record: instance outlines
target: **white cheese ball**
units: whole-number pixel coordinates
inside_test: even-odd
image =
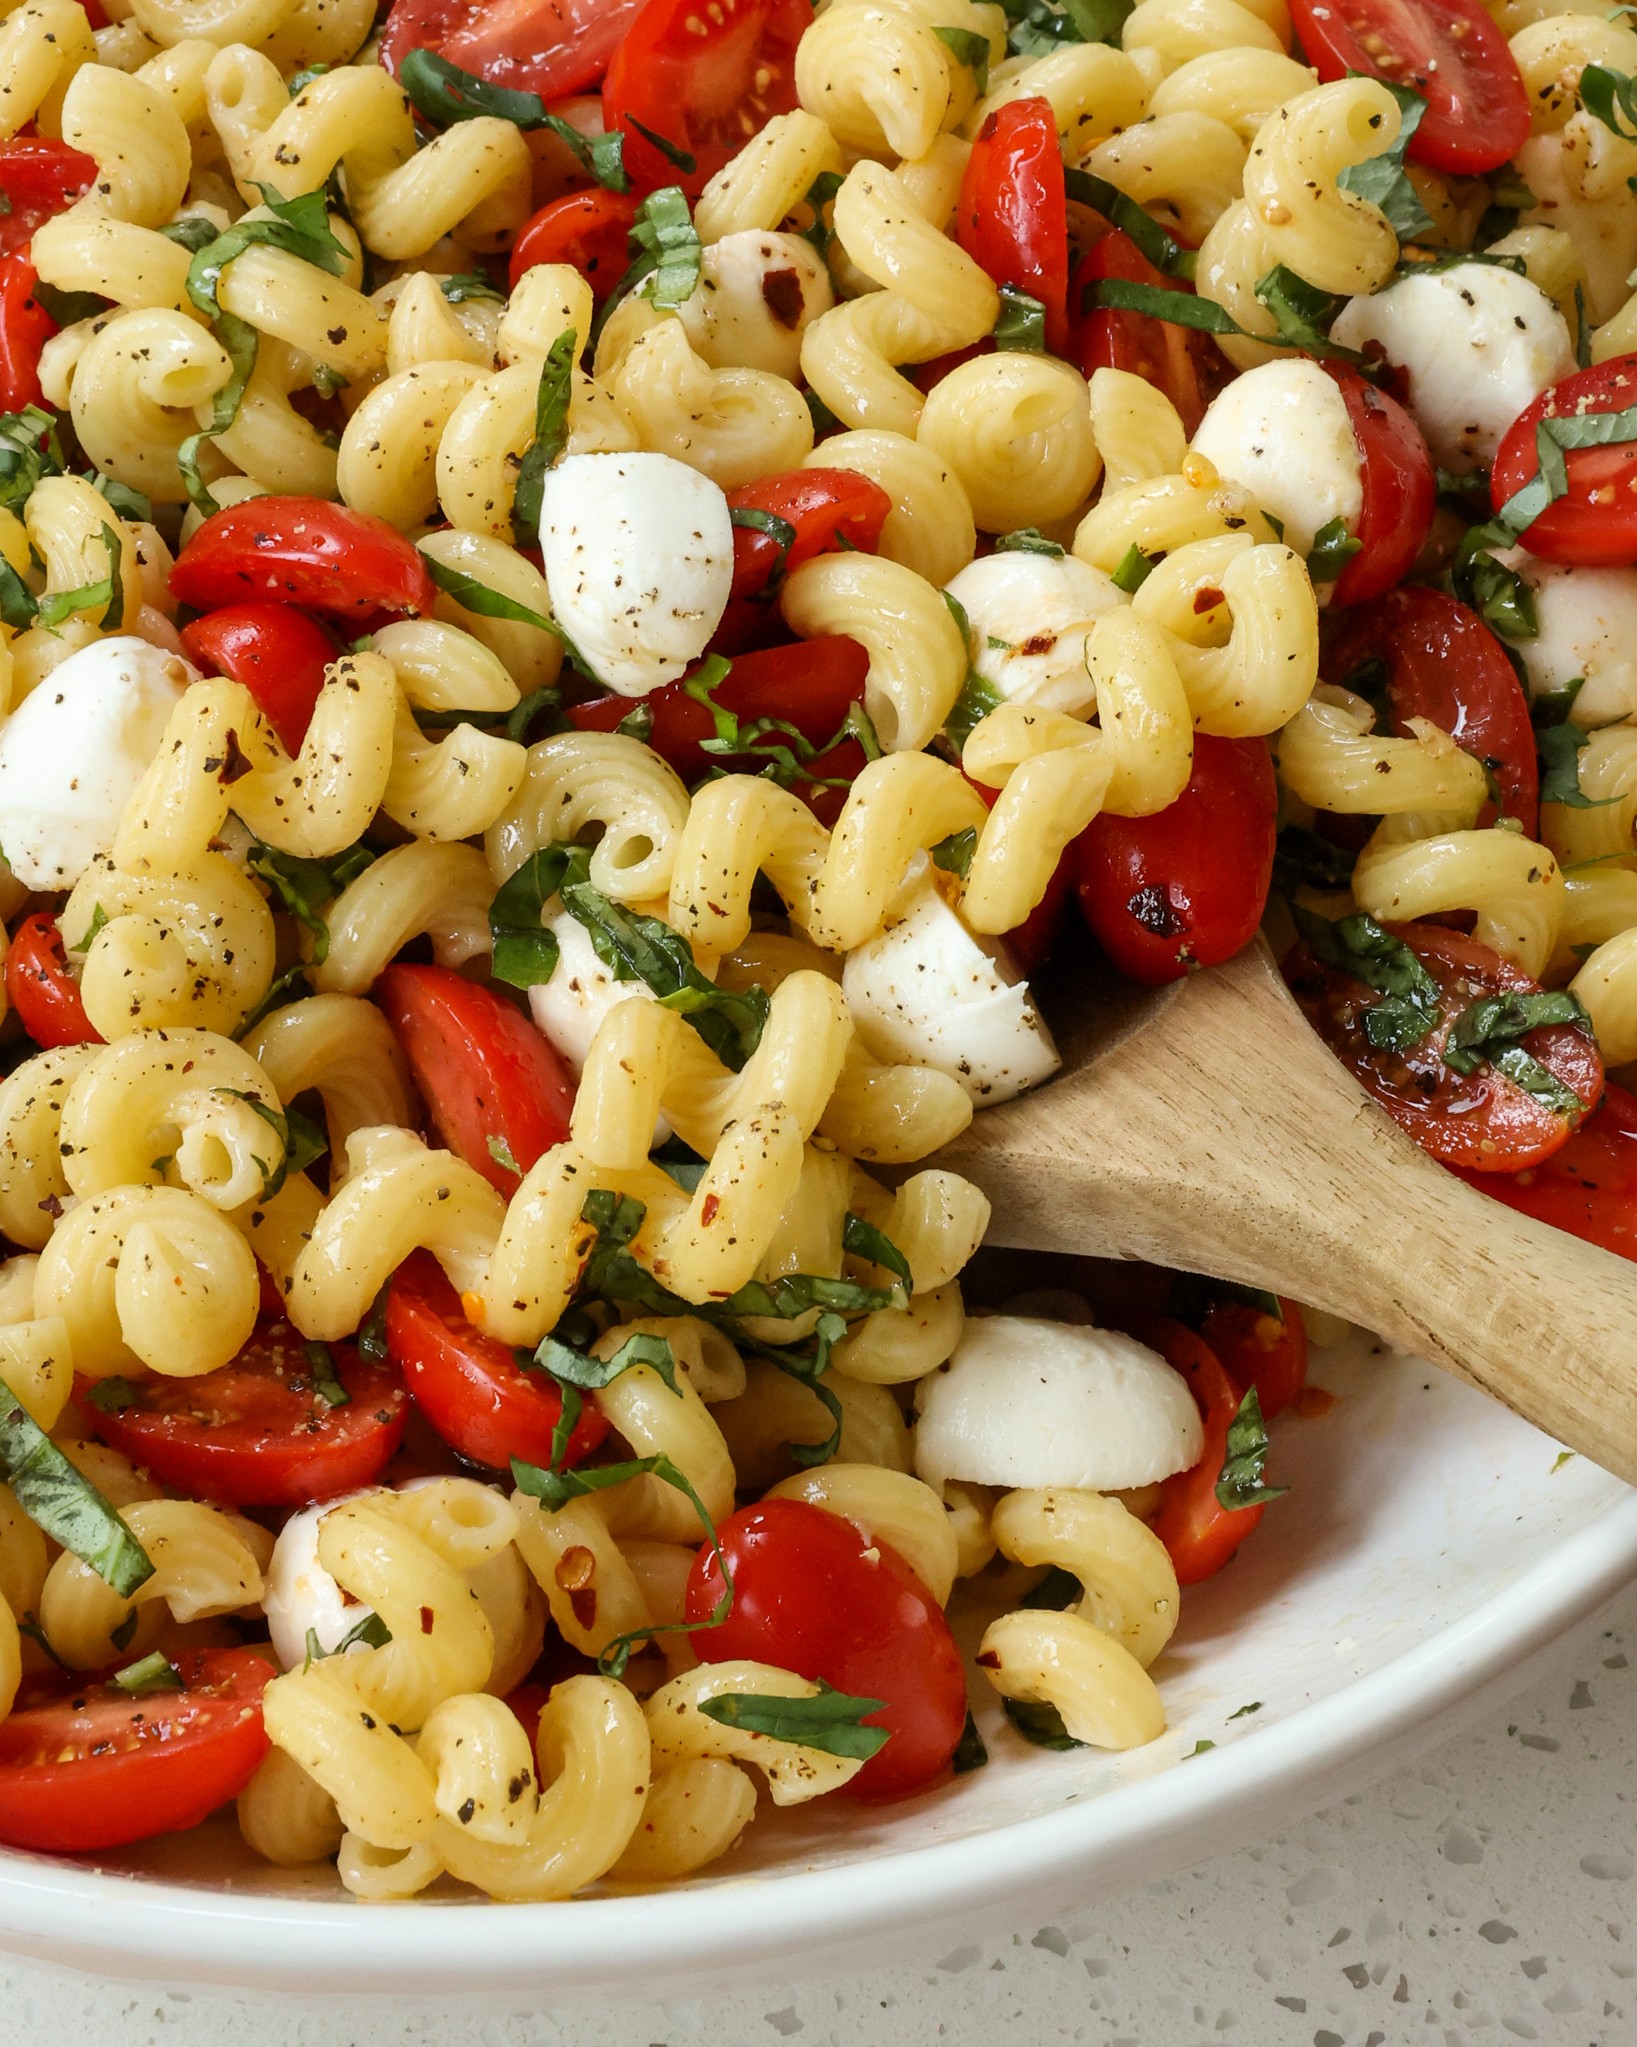
[[[947,1480],[1008,1487],[1066,1487],[1110,1492],[1148,1484],[1195,1465],[1205,1450],[1202,1422],[1187,1383],[1162,1357],[1134,1339],[1113,1331],[1009,1315],[971,1317],[950,1362],[918,1384],[914,1456],[918,1473],[935,1488]]]
[[[344,1638],[374,1613],[372,1608],[348,1597],[317,1556],[320,1526],[327,1514],[346,1500],[369,1497],[383,1489],[369,1488],[333,1499],[293,1514],[280,1530],[266,1574],[263,1607],[274,1652],[284,1670],[299,1669],[306,1661],[308,1630],[323,1653],[333,1655]]]
[[[0,846],[15,875],[31,888],[57,890],[72,887],[96,856],[110,851],[122,812],[160,746],[170,715],[197,673],[185,660],[132,635],[101,639],[64,659],[0,726]]]
[[[678,312],[695,352],[716,368],[753,368],[795,381],[799,379],[802,339],[809,323],[834,304],[834,292],[824,261],[812,244],[797,234],[741,230],[704,249],[698,286]]]
[[[1541,392],[1576,368],[1569,328],[1554,302],[1530,280],[1501,265],[1462,263],[1433,274],[1406,278],[1373,296],[1352,299],[1334,323],[1333,339],[1349,348],[1361,349],[1367,341],[1379,342],[1388,360],[1407,373],[1409,406],[1437,462],[1454,473],[1466,473],[1492,462],[1502,437],[1518,416]]]
[[[697,471],[662,453],[570,454],[547,474],[540,522],[543,565],[554,614],[600,681],[617,693],[637,698],[680,676],[703,652],[728,603],[733,573],[733,533],[726,499],[720,487]]]
[[[1082,717],[1095,707],[1096,693],[1086,662],[1086,636],[1097,619],[1127,601],[1107,573],[1071,555],[1056,557],[1007,550],[969,563],[945,587],[966,612],[973,633],[976,670],[1006,699]]]
[[[1243,486],[1260,509],[1282,522],[1288,546],[1306,555],[1319,531],[1338,518],[1355,535],[1363,501],[1361,459],[1344,397],[1332,379],[1311,360],[1293,359],[1268,362],[1239,375],[1210,405],[1192,442],[1193,451],[1209,460],[1223,478]]]
[[[843,972],[843,991],[853,1022],[868,1049],[882,1061],[918,1063],[953,1076],[979,1106],[1000,1103],[1051,1077],[1062,1062],[1025,982],[1019,979],[1003,945],[974,936],[934,886],[927,884],[910,902],[902,920],[848,955]]]
[[[1571,713],[1574,723],[1593,728],[1637,715],[1637,569],[1626,567],[1573,567],[1546,562],[1518,549],[1497,554],[1497,559],[1521,575],[1533,594],[1539,631],[1536,638],[1509,643],[1524,663],[1531,697],[1565,689],[1573,680],[1584,678]]]

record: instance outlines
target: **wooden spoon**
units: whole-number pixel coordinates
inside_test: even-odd
[[[1261,940],[1226,965],[1155,991],[1082,982],[1052,1006],[1065,1069],[1046,1089],[984,1113],[939,1159],[977,1182],[994,1202],[990,1241],[1006,1246],[1145,1260],[1279,1292],[1363,1325],[1493,1395],[1543,1430],[1629,1482],[1637,1482],[1637,1266],[1476,1193],[1426,1156],[1366,1094],[1306,1023]]]

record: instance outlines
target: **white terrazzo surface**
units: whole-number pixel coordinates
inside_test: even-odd
[[[1085,2042],[1107,2047],[1500,2047],[1515,2039],[1555,2047],[1637,2047],[1637,1818],[1627,1791],[1637,1787],[1637,1587],[1551,1650],[1531,1687],[1411,1768],[1260,1846],[1095,1908],[855,1977],[683,2004],[500,2014],[447,2005],[295,2005],[101,1984],[52,1969],[0,1960],[0,2047],[217,2047],[236,2038],[257,2047],[757,2047],[923,2047],[923,2043]]]

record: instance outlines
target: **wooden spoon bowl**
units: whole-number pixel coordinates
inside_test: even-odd
[[[1637,1482],[1637,1265],[1522,1215],[1472,1189],[1429,1158],[1364,1092],[1308,1025],[1260,940],[1229,963],[1155,991],[1075,973],[1048,1003],[1065,1066],[1049,1087],[982,1114],[939,1158],[986,1190],[995,1207],[989,1240],[1000,1245],[1148,1261],[1283,1293],[1371,1329],[1489,1393],[1565,1444],[1630,1482]]]

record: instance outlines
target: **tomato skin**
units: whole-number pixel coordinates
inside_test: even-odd
[[[728,675],[713,693],[716,703],[747,722],[773,716],[795,726],[810,743],[819,747],[840,730],[852,705],[862,700],[869,661],[866,650],[851,638],[832,636],[754,651],[736,656]],[[714,735],[714,725],[708,709],[686,693],[685,678],[652,692],[645,700],[653,717],[647,741],[691,786],[716,766],[753,774],[766,765],[766,754],[710,755],[700,745]],[[632,712],[631,698],[611,696],[564,708],[564,716],[580,730],[612,731]],[[804,764],[815,779],[852,781],[865,765],[864,749],[850,737]],[[826,823],[833,823],[847,797],[847,788],[827,789],[799,779],[793,789]],[[766,744],[787,744],[789,736],[775,731],[766,736]]]
[[[636,198],[600,189],[570,193],[545,204],[522,228],[511,253],[509,279],[513,290],[528,270],[541,264],[567,263],[579,271],[598,298],[606,297],[628,266],[628,238],[639,204]]]
[[[1568,489],[1525,529],[1519,544],[1538,557],[1565,565],[1616,566],[1637,562],[1637,443],[1563,450]],[[1573,373],[1548,389],[1523,410],[1502,439],[1491,473],[1492,503],[1497,511],[1539,473],[1536,427],[1545,418],[1621,411],[1637,402],[1637,355],[1624,355]]]
[[[380,42],[380,63],[395,77],[407,52],[422,46],[497,85],[550,97],[580,91],[600,78],[618,44],[642,8],[642,0],[497,0],[395,0]]]
[[[198,1379],[150,1378],[134,1383],[135,1403],[116,1415],[93,1405],[88,1410],[98,1436],[179,1492],[233,1506],[299,1507],[369,1485],[376,1479],[401,1441],[406,1417],[405,1389],[396,1371],[363,1359],[351,1344],[330,1345],[332,1362],[351,1400],[332,1409],[313,1389],[303,1339],[286,1321],[262,1322],[234,1361]]]
[[[1263,1417],[1270,1421],[1289,1407],[1305,1386],[1308,1360],[1307,1340],[1301,1310],[1295,1302],[1279,1297],[1282,1320],[1253,1303],[1228,1297],[1214,1302],[1199,1333],[1237,1386],[1256,1389]]]
[[[5,962],[6,994],[29,1035],[41,1048],[104,1042],[85,1014],[79,983],[67,966],[64,942],[55,918],[47,911],[35,911],[21,921],[12,935]]]
[[[813,468],[771,475],[727,492],[729,510],[760,510],[783,519],[795,527],[795,538],[781,568],[785,576],[820,554],[848,548],[873,554],[892,506],[890,495],[871,479],[845,469]],[[733,598],[761,595],[779,564],[779,548],[772,536],[754,527],[734,526]]]
[[[254,598],[270,599],[345,619],[360,619],[382,611],[420,615],[431,612],[437,592],[422,554],[385,520],[308,496],[265,496],[223,508],[205,520],[177,558],[170,575],[171,591],[181,602],[208,612]]]
[[[39,277],[23,253],[0,257],[0,411],[17,412],[30,405],[42,406],[44,401],[38,374],[38,360],[44,344],[58,331],[55,323],[33,295]]]
[[[399,1366],[417,1406],[446,1443],[473,1462],[504,1471],[513,1456],[541,1466],[549,1465],[562,1403],[555,1383],[543,1373],[520,1369],[510,1348],[484,1335],[464,1315],[459,1298],[429,1253],[417,1253],[396,1271],[388,1292],[385,1327],[389,1355]],[[608,1424],[589,1400],[571,1437],[564,1462],[573,1465],[592,1453],[607,1435]]]
[[[797,43],[813,19],[809,0],[716,0],[706,12],[691,0],[647,0],[610,61],[603,87],[604,125],[625,130],[624,160],[634,191],[645,192],[680,184],[691,199],[768,118],[795,109],[794,61]],[[638,132],[637,122],[695,159],[695,170],[684,171]]]
[[[1508,657],[1492,633],[1468,607],[1426,585],[1410,583],[1381,595],[1368,609],[1345,616],[1327,645],[1327,672],[1342,681],[1363,662],[1377,658],[1386,665],[1387,693],[1394,731],[1403,737],[1412,718],[1424,718],[1450,734],[1463,750],[1490,764],[1505,814],[1518,820],[1528,838],[1539,836],[1538,763],[1527,698]],[[1488,802],[1478,822],[1489,823],[1497,812]]]
[[[1346,403],[1361,463],[1362,505],[1355,535],[1361,546],[1332,585],[1332,602],[1340,607],[1370,600],[1395,586],[1415,562],[1429,531],[1436,501],[1436,477],[1430,451],[1413,417],[1395,399],[1371,386],[1350,366],[1322,361],[1320,366],[1338,386]]]
[[[717,1531],[734,1587],[733,1608],[722,1625],[693,1634],[691,1644],[704,1661],[761,1660],[856,1697],[880,1698],[885,1704],[862,1723],[888,1727],[892,1737],[848,1783],[852,1795],[884,1799],[906,1796],[927,1787],[947,1769],[965,1725],[968,1701],[960,1655],[942,1611],[906,1561],[882,1541],[871,1546],[852,1523],[804,1501],[775,1499],[739,1511]],[[708,1543],[695,1558],[686,1589],[686,1617],[691,1621],[707,1620],[723,1591],[721,1568]]]
[[[0,222],[0,258],[26,250],[36,228],[88,191],[97,174],[96,159],[62,142],[35,135],[17,136],[0,143],[0,192],[8,203]]]
[[[186,1688],[137,1697],[87,1677],[73,1684],[53,1680],[53,1697],[35,1698],[26,1691],[0,1729],[0,1843],[41,1853],[90,1853],[194,1826],[242,1790],[269,1749],[260,1708],[261,1693],[276,1671],[264,1657],[240,1648],[184,1652],[174,1660]]]
[[[1086,305],[1093,285],[1105,279],[1120,279],[1191,292],[1192,286],[1179,278],[1168,278],[1150,263],[1124,231],[1112,230],[1097,241],[1076,266],[1070,286],[1073,331],[1070,354],[1088,379],[1102,366],[1137,374],[1163,392],[1177,408],[1187,436],[1193,438],[1211,398],[1227,379],[1227,367],[1208,336],[1134,311]]]
[[[287,752],[293,756],[300,749],[329,663],[339,658],[339,646],[317,621],[292,605],[254,601],[212,612],[183,627],[180,636],[189,659],[204,672],[224,674],[246,686]]]
[[[1637,1095],[1610,1081],[1598,1109],[1543,1163],[1516,1173],[1475,1173],[1458,1169],[1457,1176],[1516,1210],[1626,1258],[1637,1259]]]
[[[1055,115],[1047,99],[1011,100],[984,119],[962,180],[954,224],[955,239],[998,285],[1013,285],[1046,306],[1046,347],[1056,355],[1068,353],[1068,240],[1064,164]]]
[[[1161,1506],[1152,1526],[1170,1554],[1180,1585],[1196,1584],[1218,1572],[1260,1523],[1267,1504],[1235,1509],[1224,1508],[1214,1492],[1225,1460],[1228,1432],[1245,1394],[1204,1337],[1171,1318],[1143,1315],[1128,1319],[1129,1332],[1158,1352],[1187,1379],[1204,1424],[1205,1448],[1197,1464],[1162,1481]]]
[[[1429,104],[1406,150],[1410,159],[1447,173],[1474,174],[1498,169],[1517,153],[1529,135],[1530,111],[1526,88],[1507,39],[1478,0],[1292,0],[1291,15],[1304,55],[1325,83],[1358,71],[1415,90]]]
[[[1158,985],[1232,957],[1256,934],[1271,883],[1276,836],[1277,792],[1270,756],[1263,740],[1228,739],[1195,733],[1192,773],[1183,794],[1168,808],[1144,819],[1099,815],[1076,844],[1081,912],[1106,953],[1119,970],[1148,985]]]
[[[527,1017],[503,998],[447,968],[418,964],[390,965],[378,978],[373,993],[405,1053],[440,1139],[507,1197],[516,1192],[522,1176],[545,1152],[568,1137],[575,1087],[550,1045]],[[519,1170],[503,1165],[490,1149],[491,1140],[509,1150]]]
[[[1421,1044],[1402,1054],[1377,1050],[1366,1042],[1359,1016],[1379,998],[1363,984],[1318,962],[1304,944],[1295,947],[1285,962],[1284,973],[1304,1013],[1369,1093],[1427,1152],[1444,1163],[1494,1175],[1538,1165],[1557,1151],[1598,1104],[1604,1089],[1603,1063],[1589,1032],[1569,1025],[1531,1031],[1522,1041],[1523,1048],[1577,1094],[1582,1114],[1565,1117],[1486,1064],[1464,1077],[1445,1064],[1442,1056],[1448,1025],[1471,1003],[1495,992],[1536,992],[1538,985],[1473,938],[1439,925],[1424,923],[1383,927],[1406,943],[1443,990],[1442,1021]]]

